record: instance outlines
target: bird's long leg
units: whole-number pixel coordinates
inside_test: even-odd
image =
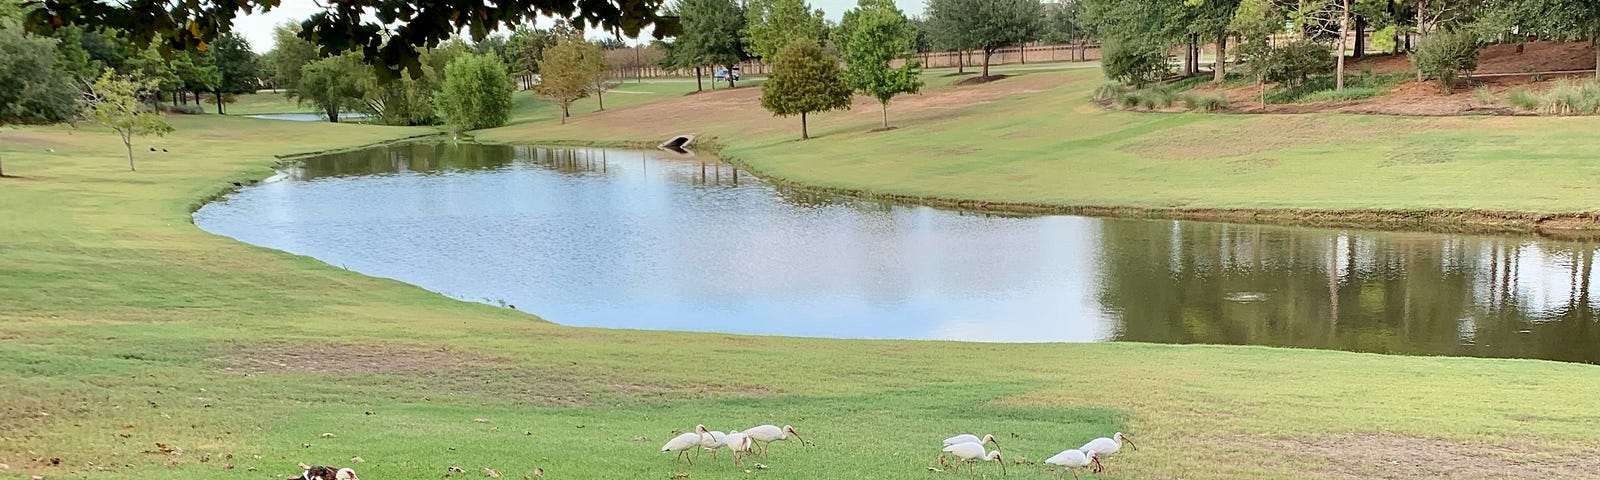
[[[1075,480],[1079,480],[1079,476],[1075,469],[1073,471]]]
[[[697,446],[694,447],[695,453],[694,455],[696,459],[700,453],[704,448],[697,445]]]

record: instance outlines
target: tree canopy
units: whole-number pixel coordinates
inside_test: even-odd
[[[464,31],[479,41],[497,29],[533,23],[541,16],[567,17],[574,26],[593,26],[635,37],[648,26],[659,39],[679,33],[676,19],[660,15],[663,0],[343,0],[330,2],[299,25],[295,35],[321,45],[320,53],[327,57],[356,49],[371,63],[409,70],[413,76],[422,74],[416,48],[434,46]],[[153,1],[107,2],[100,0],[26,0],[23,7],[30,9],[25,22],[29,30],[47,34],[67,24],[106,28],[124,32],[134,45],[157,44],[169,50],[200,50],[230,30],[238,16],[268,11],[279,5],[279,0],[241,0],[221,2],[163,2]]]
[[[983,76],[988,78],[990,57],[996,50],[1024,43],[1038,38],[1042,25],[1043,7],[1038,0],[929,0],[926,7],[926,14],[936,35],[935,43],[951,48],[965,50],[981,50],[984,54]]]
[[[491,53],[463,55],[451,61],[445,69],[443,84],[435,98],[436,106],[450,127],[456,132],[501,126],[508,120],[512,104],[512,87],[499,56]]]
[[[311,103],[324,113],[330,122],[338,122],[340,113],[365,109],[363,100],[367,93],[367,88],[373,83],[372,68],[364,63],[358,54],[348,53],[340,56],[319,59],[308,64],[301,70],[301,78],[293,88],[293,94],[302,103]]]
[[[595,63],[586,59],[590,56],[602,54],[599,48],[591,44],[584,39],[581,32],[570,29],[564,29],[556,33],[557,38],[554,45],[545,49],[538,65],[542,79],[536,90],[543,96],[557,102],[561,108],[561,120],[562,124],[570,114],[570,107],[573,102],[589,95],[593,74],[592,69]]]
[[[829,55],[813,42],[800,37],[778,53],[768,80],[762,86],[761,105],[775,115],[783,117],[797,115],[801,117],[802,139],[809,139],[806,114],[849,108],[851,104],[851,89],[843,82],[837,59]]]
[[[678,5],[683,31],[674,44],[674,53],[684,56],[680,59],[690,66],[715,65],[730,68],[745,58],[745,44],[742,31],[747,27],[745,13],[736,0],[684,0]],[[733,75],[728,75],[727,80],[730,87],[734,85]]]
[[[161,115],[147,111],[138,98],[154,86],[148,81],[134,76],[119,75],[108,68],[90,88],[88,96],[91,112],[97,122],[108,127],[118,134],[125,147],[130,171],[136,171],[131,141],[134,136],[152,135],[161,136],[174,130]]]
[[[922,85],[918,61],[909,55],[914,54],[915,28],[891,0],[860,0],[858,8],[845,12],[835,39],[846,65],[844,75],[845,83],[856,91],[879,100],[883,112],[883,128],[888,128],[887,105],[894,96],[904,93],[917,93]],[[905,59],[901,67],[893,67],[891,61]]]
[[[806,40],[819,45],[825,39],[826,29],[822,9],[814,10],[803,0],[749,0],[746,5],[746,11],[744,42],[749,53],[771,63],[779,52],[798,40]]]

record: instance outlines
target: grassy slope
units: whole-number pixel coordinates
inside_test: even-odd
[[[927,472],[939,438],[961,431],[1000,433],[1011,456],[1037,460],[1114,429],[1129,432],[1143,449],[1114,458],[1108,478],[1284,478],[1315,472],[1394,476],[1393,463],[1440,450],[1473,455],[1431,462],[1419,468],[1515,468],[1510,475],[1600,475],[1587,460],[1600,450],[1600,367],[1537,361],[1403,357],[1262,348],[1109,344],[1014,345],[772,338],[561,327],[515,312],[450,300],[397,282],[354,274],[305,258],[242,244],[196,230],[186,218],[192,204],[236,180],[265,177],[277,154],[348,146],[428,132],[424,130],[209,117],[178,117],[175,136],[146,142],[170,148],[167,154],[140,152],[141,172],[125,172],[115,138],[96,129],[34,128],[0,131],[0,149],[10,173],[27,177],[0,181],[0,327],[0,462],[19,472],[60,479],[284,478],[297,462],[342,463],[359,454],[364,478],[434,478],[459,465],[473,478],[488,466],[517,479],[541,465],[551,478],[659,478],[691,470],[694,478],[944,478]],[[698,421],[722,429],[765,423],[793,423],[816,446],[776,445],[765,469],[746,474],[722,462],[685,468],[655,451],[673,429],[687,429]],[[1054,474],[1030,468],[1013,468],[1013,478],[1049,478]],[[1357,462],[1336,458],[1353,447],[1372,453]],[[153,453],[158,442],[183,449],[181,455]],[[829,126],[829,135],[847,135],[848,126]],[[59,456],[60,467],[35,461]]]
[[[878,120],[877,105],[859,101],[851,112],[822,114],[813,117],[813,140],[795,149],[795,119],[774,119],[755,105],[685,122],[642,121],[625,109],[556,126],[537,122],[482,132],[478,138],[526,141],[609,140],[657,140],[686,130],[720,138],[725,152],[764,172],[804,184],[894,194],[947,197],[980,201],[1159,208],[1354,209],[1464,209],[1548,213],[1593,212],[1600,193],[1600,172],[1592,118],[1429,118],[1346,115],[1174,115],[1103,111],[1085,101],[1100,78],[1094,70],[1063,71],[1024,71],[1025,75],[982,87],[930,88],[923,98],[911,97],[890,106],[891,121],[901,128],[890,132],[868,133]],[[979,104],[943,99],[1006,87],[1018,92]],[[732,98],[721,92],[703,101]],[[692,97],[677,108],[694,108]]]

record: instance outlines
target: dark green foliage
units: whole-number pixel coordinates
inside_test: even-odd
[[[843,81],[837,60],[808,39],[800,38],[778,53],[771,75],[762,86],[761,105],[775,115],[785,117],[795,115],[802,116],[802,139],[809,138],[806,122],[806,114],[849,108],[852,100],[851,90]]]
[[[55,39],[25,33],[9,20],[0,20],[0,124],[13,123],[53,123],[67,120],[75,113],[78,90],[66,71],[60,68]]]
[[[1170,66],[1167,59],[1167,52],[1157,44],[1125,41],[1117,37],[1110,37],[1102,45],[1102,67],[1107,76],[1117,81],[1140,87],[1160,80],[1170,73]]]
[[[510,36],[506,46],[506,55],[509,59],[506,63],[510,70],[517,73],[535,74],[540,73],[538,63],[542,56],[545,49],[555,44],[556,38],[552,31],[529,27],[516,29]]]
[[[1038,39],[1043,25],[1044,11],[1038,0],[928,0],[926,12],[931,30],[934,34],[934,44],[946,49],[979,50],[984,52],[983,76],[987,77],[990,57],[994,51]]]
[[[219,78],[213,93],[222,94],[236,94],[253,93],[260,85],[260,76],[257,56],[244,38],[235,33],[228,33],[219,38],[212,46],[211,52]],[[222,102],[218,102],[219,114],[222,113]]]
[[[332,2],[296,27],[293,34],[305,39],[315,39],[325,56],[356,49],[371,63],[406,69],[415,77],[423,73],[417,50],[438,44],[464,32],[480,40],[499,28],[532,23],[543,15],[558,13],[570,18],[573,25],[593,25],[634,37],[649,26],[658,39],[678,34],[677,20],[660,15],[665,0],[502,0],[493,2],[446,0],[347,0]],[[237,17],[279,5],[279,0],[243,0],[224,2],[157,2],[153,1],[107,2],[100,0],[49,0],[27,16],[26,27],[45,34],[63,25],[93,26],[125,32],[134,45],[158,44],[169,49],[199,50],[229,30]],[[404,23],[404,28],[383,28],[396,23]]]
[[[684,0],[678,4],[681,22],[685,31],[674,41],[672,54],[678,56],[677,61],[684,67],[696,67],[714,64],[728,69],[745,58],[745,47],[742,32],[745,28],[746,16],[739,3],[734,0]],[[735,84],[731,74],[726,78],[730,87]]]
[[[508,119],[512,103],[512,88],[503,64],[497,55],[466,55],[451,61],[446,68],[442,87],[435,98],[438,110],[453,130],[460,131],[473,130],[504,125]]]
[[[312,103],[332,122],[339,122],[339,112],[349,111],[368,110],[363,100],[369,87],[373,84],[372,69],[364,63],[359,55],[353,53],[317,60],[305,65],[300,71],[300,78],[292,93],[302,103]]]
[[[1425,38],[1417,49],[1409,55],[1411,62],[1424,77],[1434,79],[1446,94],[1452,90],[1458,77],[1463,74],[1469,74],[1477,68],[1478,55],[1481,44],[1477,36],[1464,30],[1440,32]]]
[[[1310,42],[1298,41],[1254,51],[1246,61],[1246,68],[1268,82],[1277,82],[1286,86],[1293,86],[1303,84],[1313,75],[1327,74],[1334,70],[1334,62],[1331,53],[1325,45]]]
[[[770,62],[779,52],[798,40],[806,40],[821,45],[826,36],[826,26],[821,9],[814,10],[803,0],[750,0],[746,3],[743,42],[749,53]],[[687,16],[688,11],[679,11]]]

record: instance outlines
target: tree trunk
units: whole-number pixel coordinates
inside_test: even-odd
[[[1356,16],[1354,20],[1355,27],[1354,32],[1355,36],[1354,41],[1354,45],[1353,58],[1363,58],[1367,47],[1365,36],[1365,31],[1367,27],[1367,22],[1364,16]]]
[[[119,132],[122,136],[129,163],[130,171],[136,171],[134,161],[133,150],[131,146],[131,132],[125,133]]]
[[[598,105],[598,111],[604,111],[603,96],[603,91],[596,89],[596,94]]]
[[[330,123],[339,123],[339,112],[337,108],[327,108],[326,110]]]
[[[1336,69],[1336,91],[1343,91],[1345,82],[1345,72],[1347,41],[1349,37],[1350,21],[1350,0],[1343,0],[1342,4],[1340,24],[1340,32],[1338,54]]]
[[[564,124],[566,119],[570,116],[570,100],[564,100],[562,103],[562,113],[560,121],[561,124]]]
[[[223,94],[220,90],[215,93],[216,97],[216,101],[219,115],[225,115],[223,98]]]
[[[807,127],[807,116],[805,112],[801,112],[802,126],[802,140],[807,140],[809,139]]]
[[[985,48],[983,56],[984,60],[982,72],[982,77],[986,79],[989,77],[990,58],[992,53],[992,49]]]
[[[1217,37],[1216,44],[1217,48],[1213,74],[1213,83],[1220,83],[1225,82],[1227,66],[1227,60],[1226,56],[1228,36],[1226,31],[1220,31]]]
[[[697,84],[697,92],[703,91],[702,76],[702,69],[699,65],[695,67],[695,72]]]
[[[727,72],[727,76],[728,88],[735,88],[735,82],[733,70],[734,64],[730,64],[725,67]]]
[[[957,57],[958,74],[964,74],[965,72],[964,70],[965,64],[963,56],[964,56],[963,52],[957,52],[956,59]]]
[[[880,102],[882,110],[882,128],[886,131],[889,127],[887,119],[887,102]]]

